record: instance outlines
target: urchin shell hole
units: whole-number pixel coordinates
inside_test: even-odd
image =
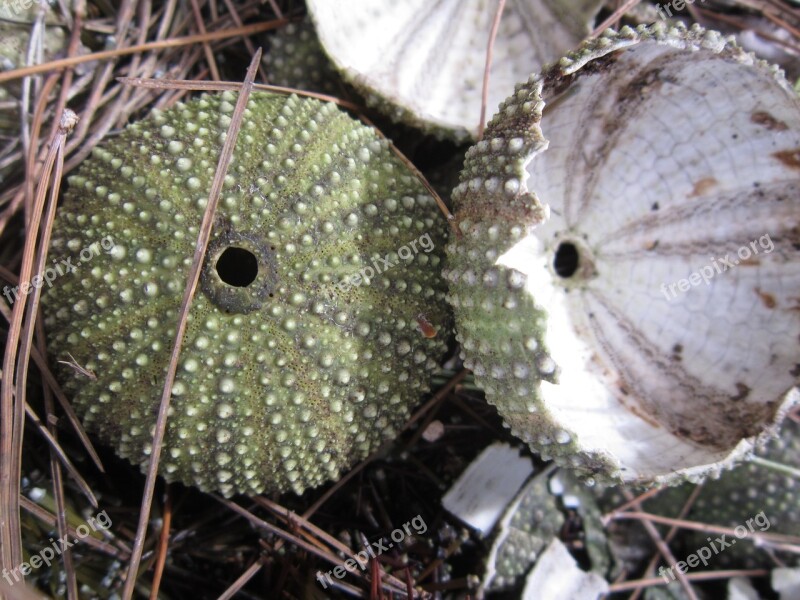
[[[553,267],[558,276],[564,278],[571,278],[577,271],[579,266],[580,258],[577,247],[571,242],[565,241],[560,243],[556,250],[553,263]]]
[[[225,227],[209,244],[203,269],[200,280],[201,289],[213,304],[226,313],[245,314],[261,308],[266,301],[273,297],[278,283],[277,265],[273,247],[262,237],[252,232],[237,232]]]
[[[253,253],[246,249],[240,247],[232,246],[225,249],[219,257],[215,266],[217,272],[221,280],[227,284],[236,287],[247,287],[255,280],[258,274],[258,262],[257,258]]]

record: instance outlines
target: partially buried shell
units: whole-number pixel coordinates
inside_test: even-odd
[[[488,42],[498,2],[482,0],[308,0],[307,5],[323,47],[347,80],[364,93],[367,99],[395,119],[436,133],[463,140],[476,136],[480,117],[483,80]],[[602,0],[510,0],[505,7],[494,46],[487,111],[491,114],[516,83],[577,44],[590,32],[590,23],[602,5]]]
[[[173,390],[161,469],[166,478],[222,493],[303,490],[331,479],[395,433],[428,384],[427,378],[445,348],[447,310],[440,275],[445,226],[432,197],[375,133],[327,103],[254,92],[249,101],[224,187],[198,291],[193,302]],[[79,264],[77,272],[60,274],[43,302],[53,358],[78,364],[82,370],[62,367],[62,378],[85,425],[134,463],[146,464],[160,393],[176,329],[178,311],[209,190],[236,99],[235,95],[207,95],[134,124],[94,153],[73,177],[56,221],[51,256]],[[440,333],[431,339],[418,330],[416,317],[423,312]]]
[[[297,23],[290,23],[268,37],[269,49],[263,58],[270,81],[274,85],[327,94],[341,97],[344,84],[321,46],[312,23],[308,19]]]
[[[800,348],[800,101],[779,73],[712,31],[656,27],[605,33],[518,87],[491,122],[484,139],[470,150],[454,199],[459,233],[448,246],[450,296],[466,363],[513,431],[545,456],[601,479],[647,482],[700,476],[750,449],[754,437],[770,435],[788,405],[797,400]]]

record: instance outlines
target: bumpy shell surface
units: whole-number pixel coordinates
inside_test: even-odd
[[[331,479],[394,434],[422,393],[445,347],[447,309],[440,275],[445,226],[432,198],[375,134],[328,103],[254,92],[249,102],[223,191],[201,279],[190,313],[171,404],[161,468],[165,478],[224,493],[302,490]],[[145,465],[169,353],[175,336],[177,314],[209,189],[236,98],[230,93],[205,96],[134,124],[99,150],[73,176],[55,225],[51,256],[81,263],[75,272],[59,276],[43,300],[52,357],[75,362],[95,374],[92,378],[68,368],[61,369],[64,383],[87,427],[133,462]],[[416,321],[421,313],[439,332],[434,338],[422,334]],[[344,289],[330,285],[362,272],[364,278]]]
[[[609,574],[610,556],[596,499],[585,487],[566,471],[561,470],[553,474],[550,469],[531,478],[506,510],[498,526],[496,535],[487,560],[487,569],[478,592],[479,598],[484,590],[493,591],[515,587],[520,584],[523,577],[539,559],[542,553],[551,542],[569,531],[569,537],[579,538],[588,555],[592,570],[603,578]],[[568,511],[574,511],[569,523],[565,526]]]
[[[522,85],[501,107],[481,141],[470,150],[454,198],[459,235],[448,244],[449,266],[445,273],[466,363],[515,434],[546,456],[602,479],[647,482],[702,475],[750,449],[753,437],[772,434],[787,405],[797,400],[800,347],[800,237],[800,103],[779,72],[755,60],[712,31],[656,27],[605,33]]]
[[[396,119],[435,132],[445,132],[458,140],[476,136],[480,118],[482,86],[488,42],[498,1],[475,0],[308,0],[307,4],[323,47],[348,80],[365,93],[367,99]],[[509,0],[505,8],[494,47],[487,111],[491,114],[518,82],[579,43],[590,31],[589,24],[603,3],[597,0]]]
[[[303,90],[335,95],[341,92],[342,85],[341,78],[321,46],[313,25],[309,19],[299,23],[290,23],[269,37],[270,47],[264,58],[270,82],[275,85]]]

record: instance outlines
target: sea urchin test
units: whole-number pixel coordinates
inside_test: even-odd
[[[353,120],[330,103],[255,92],[249,100],[224,185],[197,292],[192,305],[173,389],[160,472],[168,479],[227,494],[306,490],[333,478],[395,434],[428,385],[428,378],[444,351],[448,325],[440,263],[446,227],[432,197],[373,130]],[[158,404],[178,321],[178,310],[217,162],[236,101],[234,93],[205,96],[149,116],[95,150],[72,177],[56,220],[50,256],[66,256],[108,235],[114,239],[115,249],[60,280],[42,299],[52,358],[81,365],[82,370],[59,365],[61,379],[86,427],[130,461],[146,466]],[[326,286],[355,274],[379,256],[397,266],[368,283],[325,296]],[[424,235],[431,240],[432,250],[398,257],[397,248]],[[430,339],[419,330],[420,313],[437,326],[438,335]]]
[[[700,27],[655,27],[606,32],[523,84],[501,105],[482,141],[470,149],[454,198],[458,235],[449,244],[447,278],[466,364],[513,431],[542,454],[600,479],[646,482],[696,478],[727,465],[750,448],[755,439],[771,435],[789,405],[797,401],[800,372],[800,243],[800,101],[780,72],[740,50],[732,41]],[[707,283],[693,284],[719,256],[734,267],[716,270]],[[682,281],[680,294],[663,294],[663,289]]]

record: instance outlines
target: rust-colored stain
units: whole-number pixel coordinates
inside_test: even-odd
[[[793,150],[786,150],[773,153],[772,156],[776,158],[785,165],[791,168],[800,168],[800,149],[795,149]]]
[[[705,194],[708,192],[719,183],[714,177],[706,177],[695,182],[694,187],[689,197],[692,198],[700,196]]]
[[[766,308],[771,309],[776,308],[777,302],[774,297],[774,296],[766,292],[762,292],[759,288],[755,288],[755,292],[761,298],[762,302]]]
[[[760,259],[755,257],[750,257],[750,258],[738,261],[738,266],[747,266],[747,267],[760,265]]]
[[[758,111],[751,114],[751,121],[756,124],[761,125],[772,131],[784,131],[788,129],[787,124],[775,118],[769,113],[765,111]]]
[[[437,331],[426,317],[425,315],[421,313],[416,318],[419,329],[425,338],[432,338],[437,335]]]

